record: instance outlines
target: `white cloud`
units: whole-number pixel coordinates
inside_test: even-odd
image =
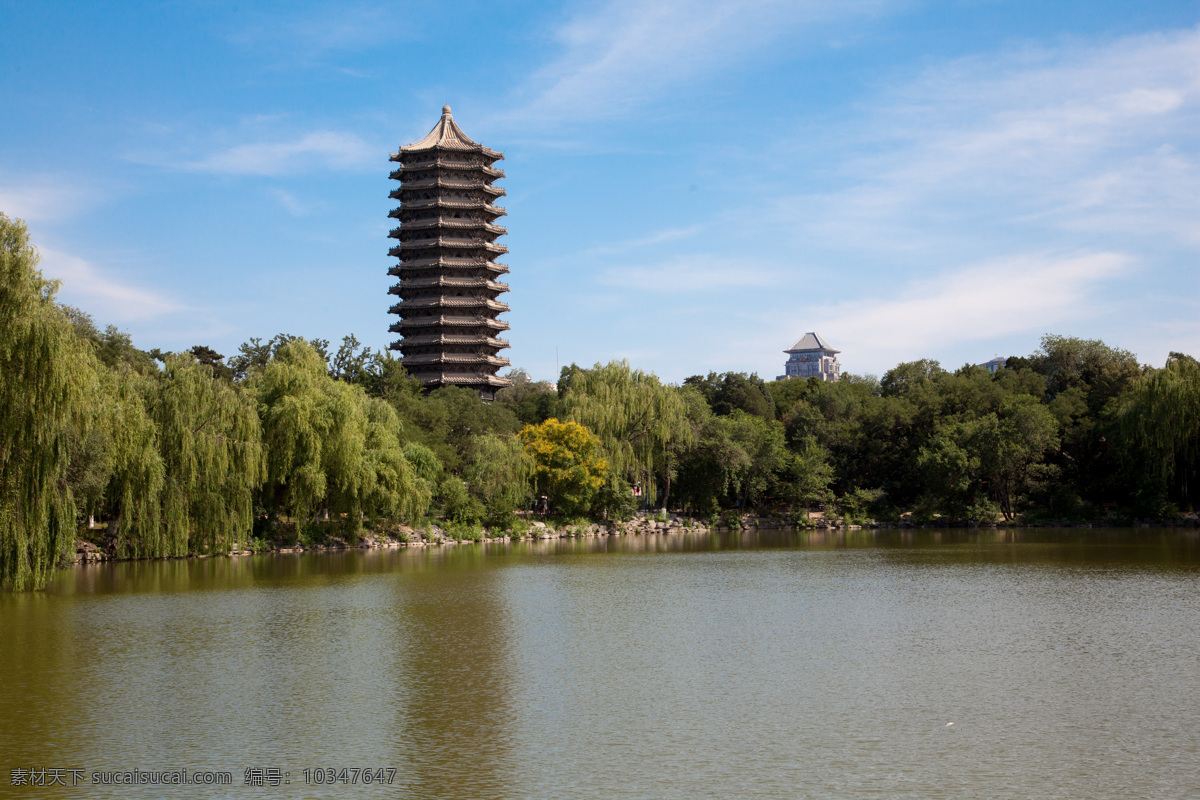
[[[78,180],[71,182],[45,175],[6,180],[0,183],[0,211],[12,218],[19,218],[31,222],[45,222],[58,220],[71,216],[96,198],[96,194],[85,189]]]
[[[196,161],[183,164],[184,168],[199,171],[243,175],[278,175],[323,168],[336,170],[359,169],[378,162],[381,154],[356,135],[332,131],[316,131],[290,141],[263,142],[238,145]]]
[[[45,276],[62,281],[60,299],[70,304],[82,307],[105,322],[122,322],[147,319],[186,309],[185,307],[151,290],[129,285],[111,277],[84,259],[52,249],[40,248],[41,260],[40,268]]]
[[[1021,255],[970,266],[935,278],[913,282],[896,296],[844,302],[815,308],[809,316],[810,328],[821,331],[842,350],[855,352],[857,359],[866,356],[874,368],[885,368],[896,362],[951,352],[959,342],[982,342],[1022,333],[1038,334],[1060,329],[1064,323],[1086,319],[1108,310],[1095,299],[1107,283],[1128,271],[1134,261],[1129,256],[1112,251],[1069,256]]]
[[[873,13],[888,4],[887,0],[848,0],[834,4],[809,0],[661,0],[649,3],[638,0],[616,0],[598,9],[591,6],[555,32],[563,54],[533,74],[521,93],[526,97],[522,107],[510,115],[513,120],[536,118],[541,126],[552,120],[585,120],[630,114],[674,86],[709,75],[739,59],[761,52],[764,47],[799,29],[845,17]]]
[[[1164,236],[1191,248],[1200,242],[1200,29],[1140,36],[1088,47],[1076,44],[1055,49],[965,60],[931,69],[915,83],[896,89],[854,124],[858,132],[838,131],[820,146],[837,150],[839,137],[855,148],[840,165],[841,188],[819,194],[784,197],[776,207],[776,220],[807,235],[857,248],[926,249],[966,238],[980,242],[980,229],[1022,228],[1045,236],[1080,230],[1105,235]]]
[[[289,214],[299,217],[308,215],[311,207],[297,198],[295,194],[278,188],[272,188],[270,193]]]
[[[582,252],[580,256],[589,256],[608,255],[626,252],[669,242],[676,242],[693,238],[704,231],[706,226],[699,223],[681,228],[671,228],[660,230],[642,237],[617,242],[588,249]]]

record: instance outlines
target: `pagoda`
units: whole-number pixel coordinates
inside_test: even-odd
[[[496,318],[510,308],[496,298],[510,289],[497,279],[510,270],[495,260],[508,249],[495,241],[507,231],[494,222],[507,212],[493,203],[506,192],[492,184],[505,173],[491,166],[504,155],[477,143],[466,136],[453,119],[449,105],[444,107],[441,119],[424,139],[400,148],[389,160],[400,164],[389,176],[401,183],[389,196],[401,204],[388,215],[401,223],[388,234],[399,243],[388,252],[400,260],[388,273],[400,280],[388,291],[400,299],[389,311],[400,318],[389,329],[402,337],[389,347],[400,351],[403,367],[428,387],[454,385],[478,390],[483,399],[492,400],[496,391],[513,383],[495,374],[510,361],[496,354],[510,344],[497,336],[510,326]]]

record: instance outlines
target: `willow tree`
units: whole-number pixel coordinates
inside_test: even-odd
[[[644,481],[650,498],[656,495],[658,472],[665,476],[668,497],[673,466],[670,459],[669,444],[690,442],[696,434],[687,417],[688,408],[675,387],[662,384],[654,374],[632,369],[627,361],[621,360],[602,366],[597,364],[591,369],[574,369],[570,377],[569,388],[564,399],[568,419],[582,424],[599,437],[607,453],[610,469],[635,481]]]
[[[225,551],[236,541],[243,541],[250,535],[253,522],[253,497],[263,478],[263,454],[259,421],[252,400],[228,382],[214,380],[211,368],[197,363],[190,355],[166,357],[161,377],[149,386],[148,409],[157,427],[164,472],[158,539],[141,542],[147,553],[178,556],[189,552],[212,553]]]
[[[500,526],[510,524],[514,511],[525,506],[531,498],[534,461],[526,451],[521,440],[516,437],[485,434],[475,440],[472,454],[464,471],[463,476],[472,494],[479,498],[487,512],[489,524]]]
[[[393,408],[383,401],[368,397],[363,388],[330,378],[321,355],[309,344],[298,339],[281,346],[272,360],[249,381],[257,398],[267,452],[267,487],[273,506],[302,524],[321,510],[346,515],[357,530],[364,515],[412,519],[424,513],[430,501],[430,488],[408,461],[399,438],[400,420]]]
[[[249,382],[256,395],[266,451],[268,504],[289,516],[302,521],[309,518],[326,495],[327,485],[321,461],[325,435],[332,426],[320,384],[328,378],[324,362],[313,348],[297,342],[289,342],[280,348],[273,359],[262,367]]]
[[[1200,489],[1200,363],[1188,356],[1172,353],[1165,367],[1144,376],[1134,383],[1121,398],[1118,413],[1124,449],[1129,456],[1141,461],[1156,492],[1165,497],[1171,488],[1178,488],[1186,498]]]
[[[429,506],[431,495],[431,485],[421,479],[416,468],[406,459],[404,447],[399,439],[400,421],[395,409],[385,401],[368,396],[361,387],[335,384],[337,391],[353,403],[352,421],[344,435],[356,438],[361,437],[361,448],[355,448],[357,459],[343,463],[338,471],[327,471],[330,484],[341,498],[341,505],[357,531],[363,517],[397,518],[412,521],[423,515]]]
[[[19,589],[43,587],[52,566],[72,550],[76,525],[76,508],[67,479],[71,431],[86,431],[90,427],[91,403],[96,383],[95,361],[89,349],[79,341],[68,318],[55,302],[56,282],[45,280],[37,268],[38,254],[29,239],[25,223],[0,214],[0,585]]]
[[[105,461],[109,472],[103,499],[109,520],[109,532],[115,534],[117,554],[123,557],[157,557],[173,553],[161,525],[161,506],[166,475],[164,455],[160,449],[159,426],[152,417],[147,404],[158,388],[158,377],[139,374],[128,368],[102,369],[97,432],[103,444]]]

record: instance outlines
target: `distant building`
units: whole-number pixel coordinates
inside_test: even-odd
[[[840,377],[840,365],[836,356],[840,351],[834,349],[816,332],[808,332],[790,348],[784,351],[790,356],[785,365],[785,375],[778,376],[778,380],[795,377],[802,378],[816,377],[826,381],[837,381]]]
[[[997,370],[1006,366],[1007,357],[997,357],[982,364],[976,365],[982,367],[994,374]]]

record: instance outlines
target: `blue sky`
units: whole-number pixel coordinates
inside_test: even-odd
[[[673,382],[708,370],[781,374],[785,348],[812,329],[842,350],[843,371],[880,374],[898,362],[931,356],[948,367],[1033,351],[1044,332],[1098,338],[1160,366],[1171,349],[1200,355],[1200,2],[1027,2],[880,0],[753,2],[471,3],[31,3],[3,1],[4,45],[0,50],[0,211],[28,220],[48,275],[64,280],[60,298],[132,333],[138,346],[180,350],[202,343],[230,356],[245,339],[285,332],[337,341],[349,332],[376,349],[389,344],[389,152],[426,134],[447,103],[467,135],[505,153],[507,208],[511,360],[537,378],[554,379],[557,365],[626,359]]]

